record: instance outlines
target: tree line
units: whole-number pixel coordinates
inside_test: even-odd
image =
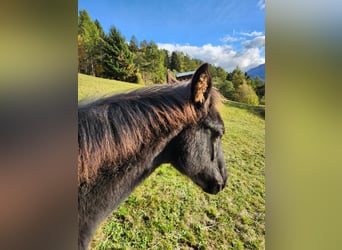
[[[106,34],[98,20],[93,21],[85,10],[80,10],[78,18],[78,72],[99,77],[147,85],[155,83],[165,83],[168,69],[175,74],[181,72],[193,71],[204,62],[193,58],[181,52],[175,51],[170,54],[166,49],[159,49],[155,42],[144,40],[138,43],[138,39],[133,35],[128,43],[115,26],[111,26],[108,34]],[[252,79],[237,67],[231,73],[227,73],[223,68],[210,65],[210,69],[215,85],[225,97],[231,100],[257,105],[264,102],[264,89],[265,83],[258,78]]]

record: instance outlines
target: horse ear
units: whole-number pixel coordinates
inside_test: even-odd
[[[191,100],[194,104],[196,107],[200,108],[204,106],[204,104],[208,98],[209,93],[212,86],[211,76],[208,69],[208,63],[204,63],[196,70],[192,78],[191,83]]]

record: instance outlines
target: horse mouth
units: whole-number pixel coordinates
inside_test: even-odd
[[[207,193],[212,194],[216,194],[223,190],[225,186],[225,184],[219,185],[221,184],[218,184],[214,185],[210,185],[202,189]]]
[[[211,194],[216,194],[223,190],[224,189],[226,185],[227,179],[224,179],[223,182],[214,180],[216,181],[206,182],[206,184],[204,185],[200,185],[202,188],[204,192]]]

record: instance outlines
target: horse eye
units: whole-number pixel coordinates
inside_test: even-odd
[[[214,160],[216,156],[218,148],[217,150],[217,148],[218,144],[217,146],[217,140],[221,137],[221,133],[217,132],[219,131],[213,131],[212,129],[211,134],[212,132],[211,139],[211,161],[215,161]]]
[[[213,138],[213,140],[211,144],[211,161],[215,161],[214,160],[216,156],[218,148],[217,150],[217,148],[218,144],[217,146],[217,141],[218,137],[214,137],[216,138]]]
[[[214,161],[215,155],[215,143],[212,143],[211,146],[211,161]]]
[[[212,131],[212,139],[216,141],[221,135],[222,134],[217,131]]]

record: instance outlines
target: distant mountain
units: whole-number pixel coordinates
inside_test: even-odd
[[[265,81],[265,64],[262,64],[258,66],[247,71],[247,74],[253,79],[257,76],[264,81]]]

